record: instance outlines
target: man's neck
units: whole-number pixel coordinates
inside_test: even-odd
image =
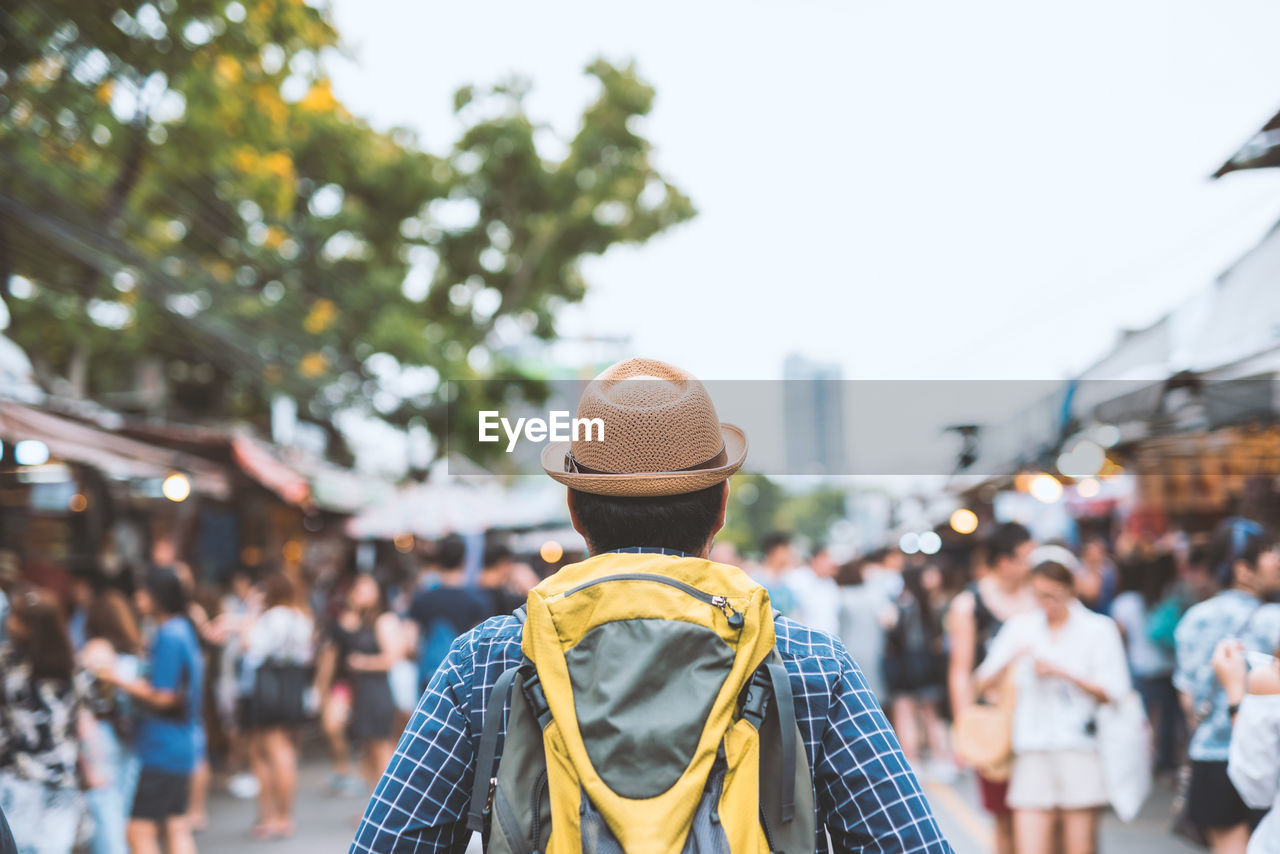
[[[1026,588],[1027,577],[1023,575],[1014,575],[1003,569],[997,569],[992,573],[991,578],[993,585],[1001,592],[1010,595],[1016,595]]]

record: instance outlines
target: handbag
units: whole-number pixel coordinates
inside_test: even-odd
[[[1097,744],[1109,801],[1120,820],[1127,823],[1136,817],[1148,795],[1152,784],[1152,733],[1139,692],[1131,691],[1120,700],[1100,705],[1095,715]]]
[[[312,682],[311,669],[308,665],[268,660],[258,667],[255,674],[253,691],[249,698],[249,717],[255,726],[297,725],[308,717],[306,696]]]
[[[1011,774],[1013,753],[1012,739],[1013,717],[1016,704],[1016,689],[1010,668],[1000,684],[995,702],[991,703],[979,700],[960,709],[956,715],[953,731],[954,751],[964,763],[977,769],[987,779],[993,782],[1007,780]]]

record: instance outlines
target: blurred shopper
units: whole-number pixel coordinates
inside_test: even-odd
[[[1264,605],[1265,600],[1280,590],[1280,560],[1276,539],[1257,522],[1236,517],[1226,521],[1215,531],[1211,549],[1212,561],[1223,591],[1189,609],[1177,628],[1177,666],[1173,680],[1194,729],[1188,750],[1191,764],[1184,819],[1204,831],[1215,854],[1239,854],[1246,849],[1250,833],[1263,814],[1248,807],[1234,787],[1227,771],[1231,731],[1230,702],[1212,667],[1212,653],[1221,640],[1238,639],[1245,651],[1270,652],[1280,645],[1280,605]]]
[[[526,603],[527,591],[518,590],[514,577],[516,563],[512,550],[503,543],[491,542],[485,546],[482,569],[479,578],[480,592],[488,598],[486,617],[510,614]]]
[[[931,761],[928,766],[929,775],[944,779],[953,778],[955,770],[951,760],[946,729],[940,711],[947,685],[947,669],[941,616],[937,609],[942,582],[941,573],[936,566],[912,566],[903,571],[904,590],[896,600],[896,620],[888,633],[885,654],[885,672],[892,704],[892,719],[905,755],[914,767],[923,769],[923,742],[927,742]]]
[[[252,577],[247,567],[238,566],[230,573],[227,591],[221,596],[219,616],[214,621],[220,642],[218,674],[213,688],[216,708],[227,744],[226,767],[229,777],[226,788],[237,798],[250,798],[258,794],[258,779],[249,771],[249,755],[248,734],[244,731],[240,703],[242,698],[241,681],[245,635],[255,616],[261,609],[261,596],[254,589]]]
[[[71,572],[68,596],[68,614],[67,626],[70,639],[74,650],[78,652],[83,649],[86,639],[86,625],[89,608],[95,597],[95,592],[92,577],[85,571]]]
[[[1035,610],[1036,600],[1029,583],[1029,557],[1035,545],[1028,530],[1020,524],[1012,522],[1000,525],[985,543],[989,570],[986,574],[957,595],[951,605],[948,617],[949,657],[948,679],[953,710],[957,713],[976,701],[981,693],[974,690],[973,675],[976,666],[985,659],[990,643],[1004,622],[1017,615]],[[996,780],[977,772],[982,805],[996,820],[996,854],[1011,854],[1015,851],[1012,815],[1006,803],[1009,781]]]
[[[337,653],[350,676],[352,695],[349,737],[360,751],[361,770],[367,785],[372,786],[389,761],[394,749],[394,726],[395,709],[388,676],[391,666],[403,656],[403,639],[399,619],[388,609],[383,591],[371,575],[361,573],[355,581],[349,595],[352,610],[343,616],[335,629]]]
[[[798,612],[803,615],[807,626],[837,636],[840,630],[839,587],[835,580],[837,566],[825,546],[819,545],[813,551],[807,564],[796,569],[790,573],[788,582],[796,597]]]
[[[1248,654],[1239,639],[1228,639],[1219,643],[1213,658],[1214,671],[1227,696],[1233,723],[1228,763],[1228,776],[1246,804],[1255,809],[1269,810],[1249,839],[1247,854],[1277,854],[1280,850],[1280,661],[1273,654],[1251,668]]]
[[[345,592],[341,599],[342,605],[322,638],[316,664],[316,694],[320,702],[320,725],[334,761],[334,772],[327,783],[331,794],[351,796],[362,794],[365,786],[360,778],[352,773],[349,731],[354,690],[354,674],[347,665],[346,654],[351,635],[360,625],[360,616],[346,595],[354,585],[343,585],[339,588]]]
[[[1061,563],[1047,560],[1033,568],[1031,585],[1039,608],[1010,617],[998,631],[975,676],[979,693],[1001,681],[1009,668],[1017,692],[1013,723],[1014,762],[1006,800],[1014,815],[1015,848],[1018,854],[1049,854],[1055,850],[1055,828],[1060,829],[1062,854],[1092,854],[1097,848],[1098,811],[1109,801],[1096,739],[1096,715],[1099,705],[1120,700],[1131,688],[1120,634],[1113,620],[1087,609],[1074,595],[1075,572]]]
[[[889,697],[884,677],[884,666],[886,605],[879,591],[871,589],[864,581],[862,574],[863,561],[854,560],[842,566],[838,574],[841,629],[839,635],[853,660],[859,665],[868,686],[881,706],[888,705]]]
[[[93,854],[127,854],[126,825],[140,768],[136,747],[137,709],[125,692],[95,679],[90,686],[89,707],[96,721],[94,747],[99,760],[94,764],[101,784],[88,790],[85,796],[96,828],[90,844]],[[82,654],[83,664],[88,672],[111,671],[126,682],[136,679],[140,672],[141,635],[127,598],[119,590],[109,589],[98,594],[89,607],[85,627],[86,641]]]
[[[10,642],[0,658],[0,811],[12,818],[17,850],[26,854],[71,854],[84,807],[77,767],[83,757],[79,739],[91,739],[95,727],[86,705],[88,686],[76,670],[74,653],[59,603],[49,594],[29,590],[18,592],[11,601],[8,622]],[[84,782],[96,786],[100,781],[93,779]]]
[[[1091,537],[1084,542],[1081,548],[1076,581],[1078,598],[1086,607],[1098,613],[1109,614],[1112,602],[1117,594],[1119,583],[1119,575],[1115,564],[1112,560],[1106,539],[1099,537]]]
[[[882,548],[871,553],[863,570],[864,583],[872,590],[877,591],[885,601],[892,602],[902,593],[904,586],[902,575],[905,563],[904,554],[896,548]]]
[[[196,847],[188,814],[191,784],[203,742],[200,720],[204,663],[199,644],[189,618],[187,592],[175,571],[169,568],[155,568],[148,573],[144,587],[136,596],[139,612],[155,621],[155,632],[148,651],[143,678],[129,680],[110,670],[98,674],[100,680],[119,687],[145,709],[139,724],[137,742],[141,769],[135,791],[127,835],[132,854],[155,854],[163,843],[169,854],[191,854]]]
[[[206,608],[197,598],[197,587],[194,573],[187,563],[180,561],[173,561],[170,566],[182,585],[186,599],[186,615],[197,640],[203,668],[201,680],[207,680],[210,673],[209,663],[219,650],[220,639]],[[208,823],[207,805],[211,774],[208,756],[208,739],[202,709],[195,719],[194,731],[196,742],[196,765],[191,777],[188,818],[192,831],[200,831],[206,828]],[[210,686],[202,685],[205,690]]]
[[[475,589],[468,586],[464,569],[465,541],[456,533],[440,539],[436,553],[437,568],[436,581],[418,590],[413,596],[408,614],[417,627],[418,687],[421,692],[446,656],[454,640],[490,615],[491,602]]]
[[[804,622],[803,615],[799,614],[800,604],[790,584],[790,575],[797,565],[797,561],[791,535],[785,532],[775,531],[765,535],[760,542],[761,560],[752,573],[753,578],[768,590],[772,606],[791,618]]]
[[[257,839],[289,837],[295,832],[294,810],[298,771],[298,730],[306,714],[305,695],[311,683],[310,671],[313,653],[314,621],[304,608],[294,582],[282,572],[273,572],[261,584],[265,609],[247,633],[242,674],[242,692],[246,699],[245,729],[250,733],[250,760],[259,784],[258,818],[250,834]]]
[[[1178,615],[1176,600],[1170,600],[1176,574],[1176,565],[1172,554],[1165,553],[1148,560],[1133,561],[1121,573],[1121,591],[1112,602],[1112,615],[1123,633],[1130,672],[1156,734],[1155,771],[1169,773],[1176,769],[1178,760],[1177,740],[1184,721],[1172,680],[1176,659],[1174,649],[1158,641],[1163,637],[1166,609],[1173,609],[1169,614]]]

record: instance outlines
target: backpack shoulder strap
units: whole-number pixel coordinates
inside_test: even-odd
[[[779,815],[783,822],[790,822],[794,816],[797,749],[797,725],[793,696],[788,676],[781,659],[774,654],[758,668],[747,689],[742,714],[757,730],[761,730],[770,707],[770,699],[778,717],[781,759],[779,779],[780,785],[778,810],[767,812]],[[761,797],[765,798],[765,787],[761,786]]]
[[[780,658],[775,656],[766,662],[775,703],[779,715],[783,772],[781,781],[782,785],[780,811],[783,823],[791,821],[794,814],[795,792],[796,743],[797,725],[792,692],[788,675]]]
[[[496,780],[494,776],[497,742],[507,696],[521,666],[517,665],[506,670],[498,677],[490,694],[484,715],[484,722],[475,769],[471,798],[467,820],[467,829],[473,831],[482,831],[484,820],[491,808],[491,801]]]

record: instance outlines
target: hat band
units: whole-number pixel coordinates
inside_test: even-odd
[[[715,455],[699,463],[667,472],[655,472],[625,473],[605,471],[587,466],[574,458],[571,452],[566,452],[564,466],[565,472],[594,475],[618,475],[625,476],[635,474],[657,474],[689,472],[716,468],[726,465],[728,461],[726,447],[722,444],[721,450]]]

